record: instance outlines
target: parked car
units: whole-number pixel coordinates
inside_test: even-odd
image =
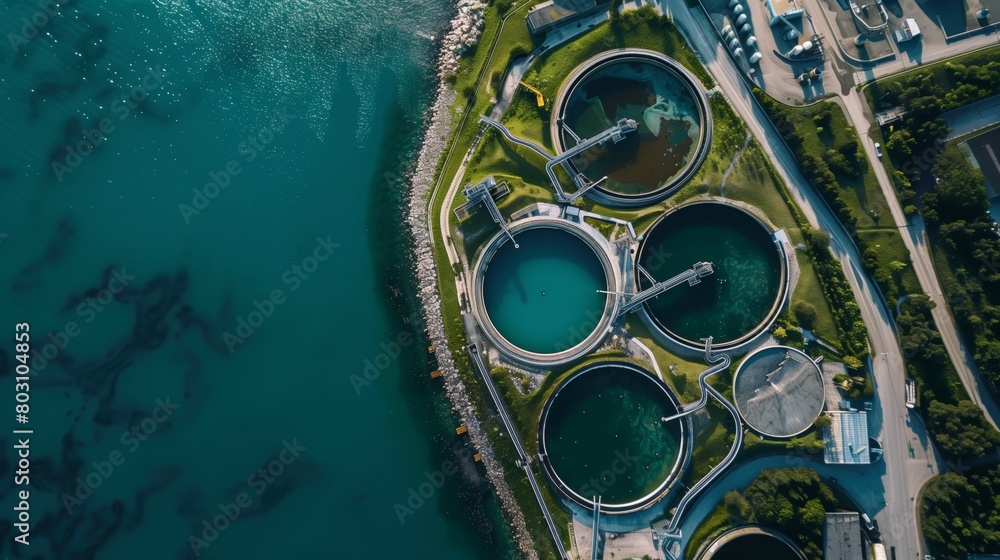
[[[876,153],[876,154],[879,159],[881,159],[883,155],[882,152],[881,148],[881,144],[877,142],[876,141],[874,145]]]

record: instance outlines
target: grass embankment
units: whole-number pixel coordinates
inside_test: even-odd
[[[539,59],[539,64],[526,74],[524,81],[540,90],[545,96],[547,108],[551,111],[551,105],[564,79],[578,66],[586,60],[605,51],[626,48],[641,48],[663,53],[679,62],[694,74],[706,88],[714,87],[714,81],[698,60],[696,53],[688,47],[672,22],[661,17],[650,6],[621,14],[621,23],[604,22],[580,37],[542,55]]]
[[[921,291],[909,254],[896,228],[873,168],[860,144],[856,131],[850,127],[840,106],[832,102],[821,102],[804,108],[793,108],[778,103],[759,90],[754,90],[756,95],[795,155],[805,176],[821,194],[853,237],[864,259],[864,267],[879,287],[888,307],[894,308],[899,297]]]
[[[458,372],[473,402],[478,404],[477,415],[497,457],[504,465],[504,476],[524,515],[527,527],[541,557],[556,556],[555,547],[532,491],[522,472],[516,467],[517,455],[513,444],[503,432],[502,426],[490,403],[491,399],[482,380],[476,375],[467,355],[462,349],[467,343],[455,283],[455,272],[450,265],[441,235],[438,214],[450,184],[461,164],[462,157],[472,144],[479,125],[456,116],[458,124],[450,139],[451,158],[444,156],[438,164],[437,178],[441,186],[431,204],[432,231],[445,331]],[[478,115],[485,114],[493,104],[489,76],[504,73],[511,59],[534,48],[523,20],[523,11],[540,0],[530,0],[511,15],[501,30],[502,16],[495,5],[487,6],[484,16],[484,31],[476,48],[463,56],[456,76],[450,79],[459,95],[455,103],[455,114],[478,119]],[[570,519],[563,509],[556,507],[551,509],[558,526],[566,531],[561,535],[565,545],[569,545],[567,525]],[[550,507],[553,501],[547,485],[542,485],[543,495]]]
[[[675,393],[684,404],[696,401],[700,398],[700,391],[698,385],[698,377],[708,366],[701,360],[696,361],[673,354],[658,344],[647,326],[636,315],[627,318],[626,329],[631,335],[651,350],[663,376],[665,382],[673,389]]]

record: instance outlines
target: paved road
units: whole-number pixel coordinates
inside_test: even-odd
[[[940,333],[945,347],[964,386],[973,401],[983,409],[988,420],[996,427],[1000,421],[1000,409],[990,392],[958,333],[956,325],[940,286],[928,246],[923,220],[918,216],[908,221],[895,194],[893,185],[884,167],[875,153],[874,144],[867,132],[872,124],[865,110],[866,104],[860,93],[852,90],[850,95],[842,97],[850,121],[859,133],[862,145],[871,162],[896,226],[900,229],[904,243],[910,254],[920,285],[935,304],[932,315]],[[959,119],[964,119],[966,115],[959,115]]]
[[[920,285],[936,304],[932,316],[941,334],[944,345],[963,384],[972,399],[984,412],[989,422],[996,427],[1000,424],[1000,408],[985,385],[977,367],[963,343],[939,284],[928,247],[922,218],[916,216],[909,223],[895,194],[893,185],[874,150],[874,142],[867,134],[874,121],[863,95],[852,87],[842,87],[837,100],[844,106],[849,121],[858,133],[865,151],[875,170],[876,175],[896,225],[911,256]],[[943,115],[959,131],[969,132],[985,125],[987,117],[992,123],[1000,119],[1000,96],[995,96],[975,104]],[[992,45],[1000,40],[1000,35],[994,32],[943,45],[935,44],[932,53],[928,48],[922,59],[924,64]],[[904,61],[898,60],[894,63],[881,63],[877,69],[854,73],[855,82],[873,79],[903,69]],[[849,83],[846,74],[854,70],[838,49],[828,49],[837,55],[829,58],[843,86]],[[824,16],[811,20],[830,38],[836,36],[820,0],[809,0]]]
[[[846,232],[817,193],[808,185],[800,173],[790,151],[752,96],[738,70],[727,56],[703,13],[674,6],[672,11],[675,21],[717,81],[720,87],[756,137],[786,183],[809,222],[831,234],[831,250],[841,262],[854,292],[870,335],[873,353],[876,357],[872,365],[880,411],[871,421],[871,433],[882,440],[885,450],[884,471],[880,478],[884,491],[885,505],[875,514],[887,543],[896,547],[897,559],[922,559],[922,545],[918,534],[915,498],[926,481],[941,470],[941,462],[930,445],[925,430],[905,407],[903,388],[904,368],[889,312],[880,302],[872,282],[861,272],[860,257]]]

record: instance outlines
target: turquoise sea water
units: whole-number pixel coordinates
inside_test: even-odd
[[[16,1],[0,5],[0,333],[0,369],[7,408],[1,465],[8,482],[16,469],[11,429],[30,427],[30,483],[0,485],[4,506],[1,556],[67,559],[286,558],[511,558],[511,538],[481,469],[468,459],[440,385],[426,375],[432,368],[415,310],[401,218],[405,175],[419,148],[425,108],[432,102],[434,41],[446,25],[453,5],[446,0],[408,2],[155,0],[148,2],[81,0],[50,5],[50,16],[36,2]],[[14,424],[15,323],[29,322],[33,371],[28,425]],[[15,490],[30,490],[30,546],[13,542]]]

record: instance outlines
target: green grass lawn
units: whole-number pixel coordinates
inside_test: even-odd
[[[604,51],[623,48],[642,48],[661,52],[677,60],[688,69],[708,88],[714,87],[714,81],[699,61],[696,54],[672,28],[664,29],[656,25],[642,24],[628,31],[617,30],[608,22],[603,22],[585,34],[542,55],[533,67],[524,77],[524,81],[540,90],[544,95],[547,107],[551,112],[551,105],[564,79],[580,64],[587,59]]]
[[[693,558],[701,546],[720,535],[725,531],[732,527],[732,521],[726,506],[721,503],[714,508],[709,516],[697,528],[688,539],[684,554],[684,558]]]
[[[671,386],[684,404],[697,401],[700,396],[700,389],[697,381],[700,374],[710,366],[701,361],[678,356],[668,351],[658,344],[647,326],[637,317],[633,315],[628,318],[626,328],[631,335],[650,348],[664,377],[664,381]],[[670,366],[674,366],[672,372]]]
[[[688,485],[700,480],[713,468],[722,461],[729,452],[733,444],[732,419],[731,414],[714,400],[710,399],[708,404],[704,410],[708,411],[710,418],[708,425],[702,428],[696,435],[694,448],[690,467],[685,476]]]
[[[866,245],[877,253],[880,262],[887,263],[898,261],[907,265],[905,269],[897,276],[896,280],[900,287],[900,295],[922,293],[919,281],[913,268],[909,253],[898,231],[894,228],[888,229],[859,231],[859,236],[865,241]]]
[[[808,107],[798,108],[786,108],[793,117],[796,132],[808,152],[822,159],[831,150],[835,151],[849,142],[856,142],[860,148],[860,140],[855,130],[849,126],[846,117],[839,105],[831,102],[821,102]],[[859,158],[861,167],[859,176],[837,175],[837,181],[845,191],[846,199],[857,220],[857,229],[864,229],[882,227],[893,224],[888,206],[867,156],[862,152]],[[828,111],[831,117],[828,125],[819,130],[813,118]]]

